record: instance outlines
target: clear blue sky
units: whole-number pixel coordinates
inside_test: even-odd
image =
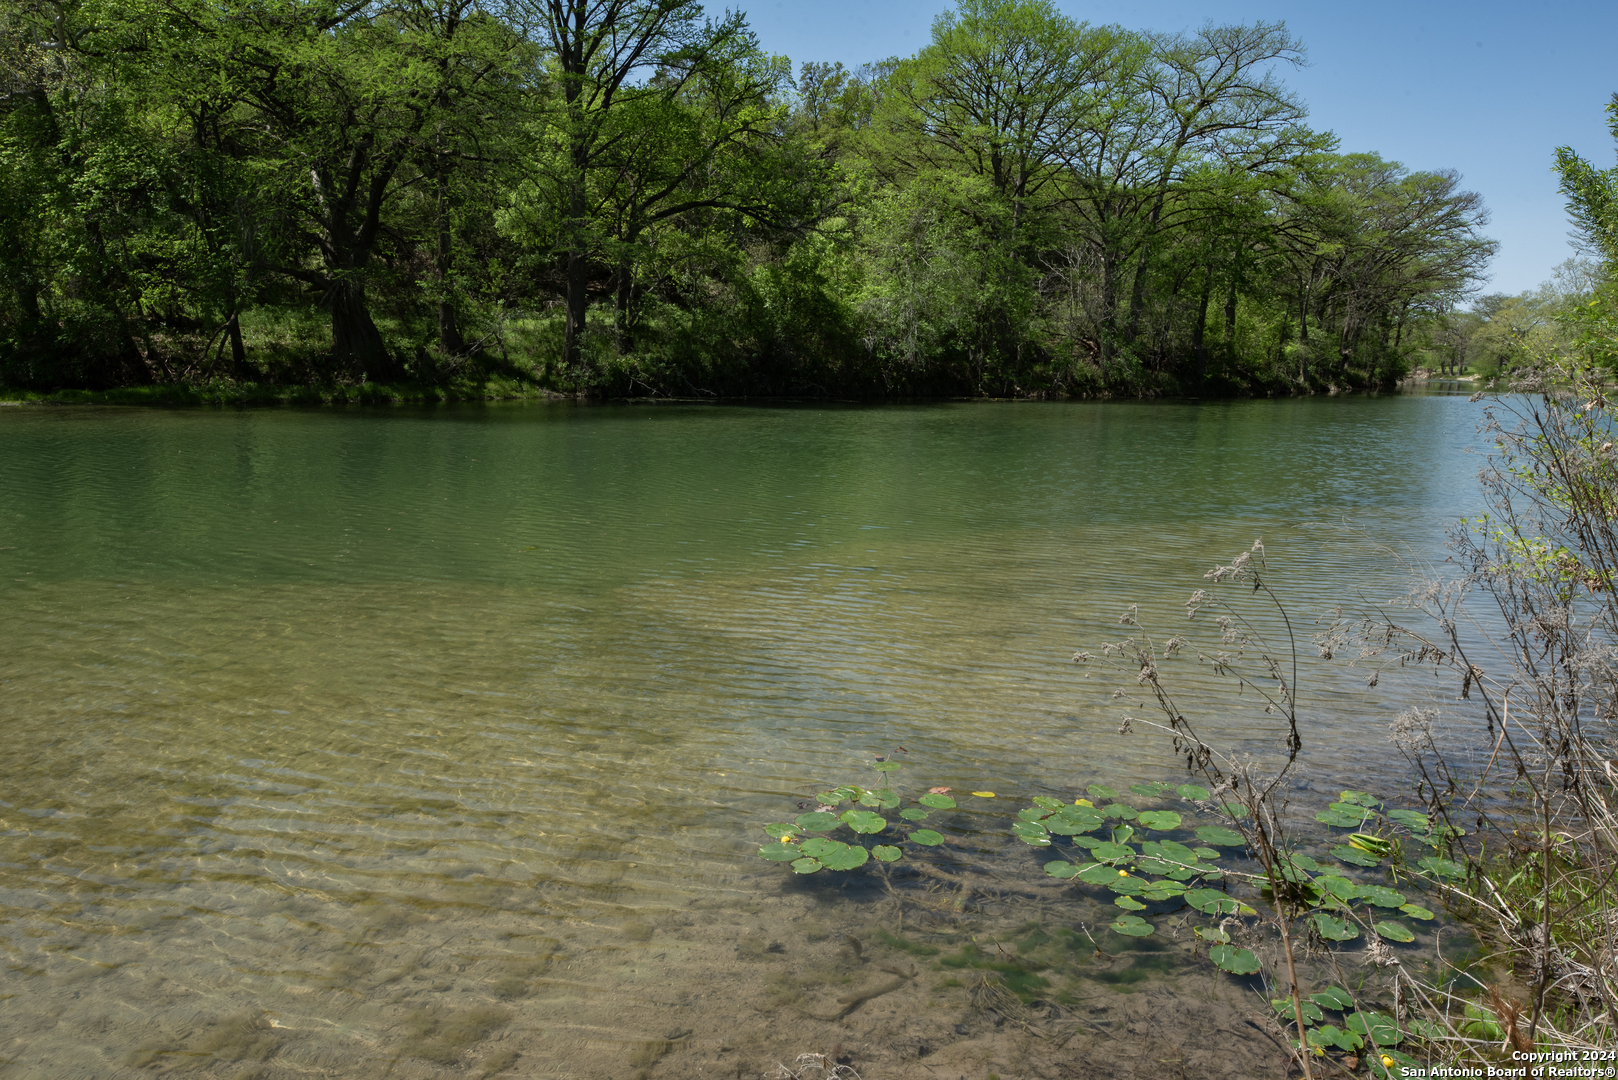
[[[1605,125],[1604,105],[1618,88],[1618,1],[1475,3],[1372,0],[1305,4],[1243,0],[1211,0],[1201,3],[1055,0],[1074,20],[1152,30],[1190,30],[1206,22],[1282,21],[1308,45],[1309,67],[1283,74],[1310,106],[1312,126],[1336,132],[1345,151],[1376,151],[1413,169],[1457,169],[1469,189],[1482,193],[1493,217],[1488,233],[1500,242],[1488,290],[1513,293],[1534,287],[1571,253],[1564,210],[1550,169],[1555,146],[1569,144],[1604,168],[1614,163],[1614,142]],[[793,59],[854,63],[913,53],[928,42],[933,15],[954,5],[940,0],[820,0],[810,3],[787,0],[716,0],[709,7],[741,6],[766,49]]]

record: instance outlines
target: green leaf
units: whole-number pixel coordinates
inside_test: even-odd
[[[1466,876],[1466,871],[1464,867],[1450,860],[1433,856],[1429,856],[1418,860],[1418,866],[1433,876],[1450,880],[1463,880]]]
[[[1116,798],[1117,792],[1110,787],[1103,785],[1091,785],[1087,787],[1087,794],[1093,799],[1111,799]]]
[[[1173,786],[1162,782],[1149,782],[1131,785],[1130,790],[1139,795],[1149,798],[1156,798],[1164,796],[1174,791]]]
[[[879,792],[871,790],[863,790],[860,794],[857,801],[860,805],[869,806],[880,806],[883,798]]]
[[[1288,852],[1284,857],[1292,866],[1310,872],[1315,872],[1319,870],[1319,864],[1310,856]]]
[[[1032,802],[1037,806],[1047,810],[1058,810],[1065,809],[1066,804],[1054,798],[1043,796],[1033,797]]]
[[[1220,857],[1220,853],[1216,849],[1205,847],[1200,847],[1193,849],[1194,855],[1202,859],[1216,859]]]
[[[1379,859],[1375,856],[1360,849],[1350,847],[1346,845],[1339,845],[1331,848],[1331,855],[1343,862],[1366,867],[1374,867],[1379,865]]]
[[[1414,934],[1410,929],[1399,923],[1388,921],[1373,923],[1372,929],[1380,936],[1385,939],[1403,943],[1414,941]]]
[[[1048,812],[1036,807],[1034,808],[1026,808],[1019,810],[1017,815],[1020,820],[1025,821],[1040,821],[1051,815]]]
[[[1289,998],[1271,1000],[1272,1008],[1290,1023],[1295,1021],[1295,1010],[1293,1001]],[[1303,999],[1301,1010],[1303,1014],[1305,1025],[1320,1022],[1323,1018],[1323,1014],[1318,1006],[1308,999]]]
[[[1111,829],[1111,839],[1114,844],[1127,844],[1134,835],[1134,830],[1131,826],[1125,825],[1121,825]]]
[[[1231,829],[1220,826],[1203,826],[1195,830],[1197,837],[1205,843],[1214,846],[1243,846],[1245,841],[1241,834]]]
[[[811,832],[826,832],[836,828],[839,823],[838,817],[828,812],[815,811],[798,816],[795,821],[798,827]]]
[[[1400,911],[1411,917],[1422,920],[1431,920],[1435,918],[1435,913],[1424,907],[1411,903],[1407,903],[1400,906]]]
[[[1238,902],[1220,890],[1205,888],[1189,890],[1185,895],[1186,902],[1194,908],[1207,914],[1230,914],[1237,910]]]
[[[1180,814],[1170,811],[1147,811],[1141,813],[1138,818],[1138,823],[1149,829],[1157,831],[1172,831],[1179,828],[1183,822]]]
[[[821,792],[815,796],[818,803],[822,805],[834,806],[842,801],[846,798],[836,791]]]
[[[1426,814],[1404,809],[1387,810],[1387,817],[1409,828],[1412,832],[1426,833],[1432,830],[1430,820]]]
[[[1372,1012],[1356,1012],[1347,1017],[1346,1027],[1379,1046],[1395,1046],[1404,1039],[1392,1018],[1380,1013]]]
[[[1230,941],[1229,935],[1226,931],[1213,927],[1200,927],[1195,930],[1196,936],[1202,940],[1215,943],[1226,944]]]
[[[1119,875],[1115,873],[1114,877],[1108,882],[1106,887],[1111,891],[1118,894],[1136,895],[1146,892],[1149,883],[1140,878],[1125,874]]]
[[[1211,798],[1210,793],[1207,789],[1199,785],[1187,783],[1179,786],[1176,791],[1180,798],[1192,801],[1207,801]]]
[[[1072,841],[1075,845],[1089,849],[1093,848],[1109,841],[1103,840],[1097,837],[1079,834],[1072,837]]]
[[[779,839],[796,836],[801,831],[797,826],[777,823],[764,826],[766,833],[772,837]]]
[[[1132,859],[1135,854],[1133,849],[1125,845],[1107,842],[1103,842],[1092,849],[1092,854],[1097,860],[1110,861]]]
[[[903,853],[899,847],[891,845],[876,845],[871,852],[876,858],[884,862],[894,862],[901,858]]]
[[[1352,1008],[1353,1004],[1353,998],[1347,991],[1335,986],[1330,986],[1310,996],[1310,1000],[1326,1008],[1342,1011]]]
[[[1080,868],[1074,876],[1079,880],[1096,885],[1108,885],[1120,875],[1116,868],[1102,863],[1090,863]]]
[[[807,856],[817,858],[826,853],[838,850],[846,846],[840,842],[823,837],[813,837],[803,841],[799,846],[800,850]]]
[[[1357,828],[1364,822],[1363,814],[1347,812],[1335,809],[1328,809],[1318,812],[1315,816],[1317,821],[1336,827],[1351,828]]]
[[[1039,822],[1019,821],[1013,824],[1012,831],[1026,843],[1036,846],[1047,846],[1051,843],[1049,832]]]
[[[1342,791],[1339,800],[1343,804],[1350,804],[1361,807],[1372,808],[1380,804],[1380,800],[1368,793],[1355,791]]]
[[[1249,811],[1245,804],[1234,802],[1225,802],[1221,805],[1224,812],[1233,818],[1238,819],[1248,815]]]
[[[1332,916],[1317,912],[1313,916],[1321,937],[1329,941],[1345,941],[1355,939],[1360,935],[1357,927],[1351,923]]]
[[[1149,923],[1137,916],[1132,914],[1122,916],[1110,924],[1111,929],[1120,934],[1133,937],[1145,937],[1153,933],[1154,927]]]
[[[795,845],[777,842],[760,847],[758,853],[762,857],[768,860],[781,862],[786,861],[791,861],[800,857],[800,851]]]
[[[877,805],[885,809],[890,809],[899,805],[900,797],[890,788],[880,788],[873,793],[877,798]]]
[[[1195,863],[1197,858],[1197,852],[1177,841],[1171,840],[1162,840],[1155,842],[1159,851],[1166,857],[1185,863]],[[1218,857],[1218,852],[1209,849],[1207,853],[1209,857]]]
[[[1345,902],[1353,900],[1359,894],[1359,886],[1351,880],[1341,876],[1328,874],[1316,878],[1314,883],[1328,893]]]
[[[867,811],[855,810],[846,811],[840,819],[857,833],[864,834],[873,834],[880,833],[887,825],[886,820],[878,814]]]
[[[865,848],[858,846],[844,845],[843,850],[819,856],[820,862],[828,869],[840,871],[851,870],[863,865],[869,860],[869,854]]]
[[[1115,897],[1114,904],[1118,907],[1128,910],[1136,911],[1145,910],[1148,905],[1138,902],[1128,895],[1120,895]]]
[[[1359,891],[1361,899],[1377,907],[1397,908],[1406,903],[1406,897],[1397,891],[1380,886],[1362,886]]]
[[[922,805],[937,809],[953,809],[957,807],[955,800],[947,795],[936,793],[929,793],[921,796],[918,800]]]
[[[886,773],[894,772],[901,768],[901,763],[893,761],[876,761],[870,766],[875,770]]]
[[[1334,1025],[1323,1024],[1310,1033],[1310,1041],[1312,1045],[1324,1045],[1347,1051],[1356,1050],[1363,1046],[1363,1039],[1355,1033],[1341,1030]]]
[[[1216,944],[1209,949],[1209,956],[1213,963],[1222,970],[1234,974],[1252,974],[1260,971],[1260,963],[1250,950],[1238,948],[1228,944]]]
[[[1100,809],[1108,817],[1115,818],[1125,821],[1133,820],[1140,814],[1134,807],[1120,803],[1112,803]]]
[[[1062,861],[1053,861],[1044,865],[1044,869],[1047,875],[1060,879],[1071,879],[1079,873],[1081,868],[1073,863]]]
[[[917,829],[910,834],[909,839],[919,844],[927,846],[936,846],[942,844],[946,838],[941,834],[929,829]]]
[[[928,816],[926,811],[918,808],[912,807],[900,811],[900,817],[906,820],[913,821],[918,821],[923,820]]]
[[[1087,832],[1098,827],[1103,823],[1099,816],[1082,818],[1059,812],[1044,819],[1042,823],[1051,832],[1058,835],[1076,835]]]
[[[818,860],[808,857],[796,859],[791,865],[794,872],[800,874],[806,874],[813,873],[821,869],[822,865]]]
[[[842,801],[851,801],[856,799],[863,793],[864,789],[859,787],[844,785],[832,790]]]

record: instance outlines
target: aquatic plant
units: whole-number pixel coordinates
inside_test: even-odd
[[[843,785],[817,794],[818,809],[798,815],[791,823],[770,823],[763,828],[776,842],[760,846],[757,855],[770,861],[788,862],[796,874],[812,874],[821,870],[848,871],[861,867],[873,858],[882,863],[893,863],[904,856],[904,843],[933,848],[942,844],[946,837],[932,829],[918,827],[931,810],[955,809],[958,803],[943,790],[932,790],[914,800],[915,805],[900,808],[904,800],[891,787],[869,788],[857,785]],[[901,768],[901,763],[880,758],[867,763],[869,768],[883,774],[893,774]],[[885,841],[867,846],[866,837],[885,837]],[[831,834],[848,829],[848,839],[834,839]],[[892,821],[882,811],[899,810]],[[837,812],[846,803],[849,809]]]

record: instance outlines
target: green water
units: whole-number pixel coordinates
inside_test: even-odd
[[[937,918],[892,896],[789,880],[750,852],[808,794],[854,777],[873,753],[903,757],[917,781],[1022,798],[1107,780],[1173,778],[1166,747],[1116,731],[1121,705],[1069,658],[1118,634],[1117,614],[1132,601],[1171,633],[1203,572],[1263,536],[1302,611],[1349,591],[1391,597],[1405,580],[1377,543],[1440,559],[1443,528],[1472,507],[1474,405],[1458,396],[1205,404],[942,405],[900,408],[510,407],[246,412],[0,409],[0,941],[0,1076],[757,1076],[796,1053],[846,1044],[867,1078],[933,1075],[926,1065],[1040,1074],[1010,1025],[982,1029],[961,988],[909,972],[904,948],[870,943],[872,931],[1015,936],[1030,920],[1083,918],[1025,850],[1009,851],[1005,880],[956,893],[934,882]],[[1304,786],[1404,778],[1382,734],[1402,691],[1323,671],[1308,681]],[[1182,684],[1213,742],[1262,750],[1274,730],[1189,669]],[[965,859],[1000,851],[1005,826],[986,802],[951,826]],[[904,983],[842,1017],[828,1004],[870,976]],[[1070,1052],[1109,1029],[1094,1019]]]

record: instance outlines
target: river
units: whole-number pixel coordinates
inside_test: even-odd
[[[1441,563],[1445,530],[1476,506],[1478,404],[1441,394],[1203,403],[938,404],[882,407],[521,404],[419,408],[236,411],[29,407],[0,410],[0,777],[0,1077],[293,1076],[757,1077],[807,1051],[845,1056],[866,1078],[1048,1075],[1058,1057],[1082,1076],[1250,1075],[1262,1056],[1228,977],[1180,972],[1166,943],[1087,975],[1087,942],[1046,972],[1061,1047],[1027,1015],[983,1009],[972,985],[929,958],[972,946],[1033,954],[1086,921],[1089,901],[1040,875],[1038,860],[1005,832],[1016,799],[1080,794],[1086,784],[1183,779],[1161,741],[1119,731],[1118,680],[1072,664],[1072,653],[1118,637],[1127,604],[1163,636],[1184,631],[1184,601],[1209,569],[1263,538],[1278,587],[1304,630],[1334,598],[1397,596],[1409,574],[1384,548]],[[872,874],[803,878],[755,856],[766,822],[789,821],[818,790],[859,779],[877,756],[903,761],[906,783],[985,792],[948,823],[953,844],[991,879],[955,890],[959,875],[914,883],[908,901]],[[1301,795],[1350,780],[1397,794],[1406,776],[1384,733],[1393,713],[1434,690],[1306,664]],[[1260,754],[1275,743],[1275,725],[1188,660],[1173,675],[1210,742]],[[1214,1047],[1205,1061],[1184,1034],[1201,1024]],[[1252,1061],[1224,1052],[1237,1035],[1255,1042]]]

